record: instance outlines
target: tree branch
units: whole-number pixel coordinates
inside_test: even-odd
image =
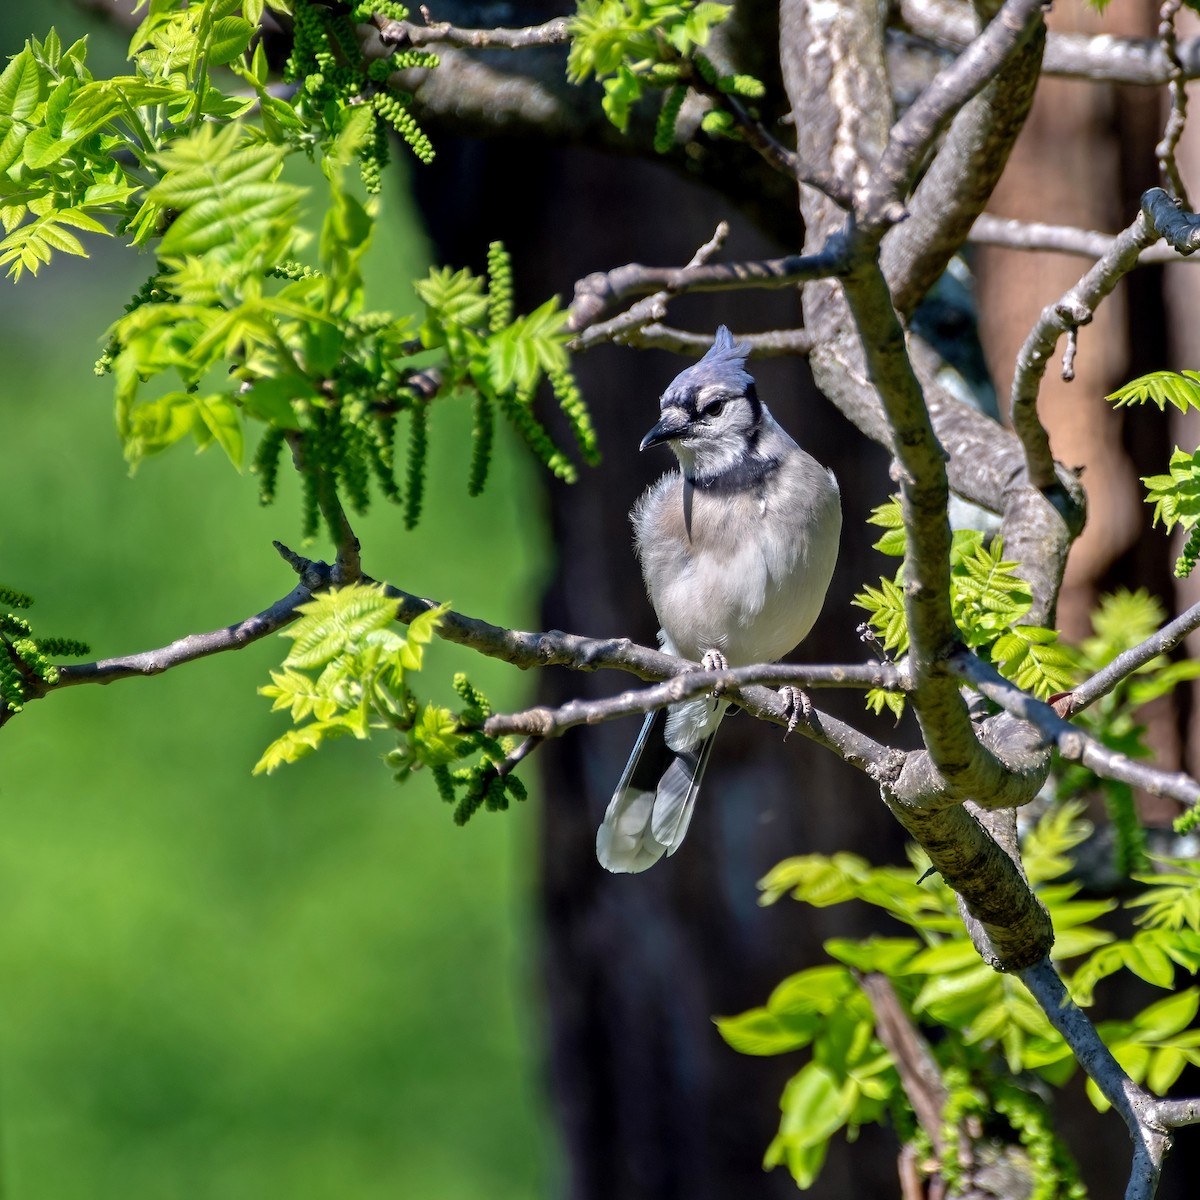
[[[448,22],[434,22],[429,7],[420,5],[424,25],[405,20],[399,21],[377,14],[371,19],[380,39],[387,46],[400,48],[433,45],[445,45],[458,48],[517,50],[565,44],[570,40],[569,22],[567,17],[554,18],[542,24],[520,28],[505,28],[499,27],[470,29],[457,27]]]
[[[1115,235],[1075,227],[1024,221],[983,213],[976,218],[967,240],[973,244],[994,246],[1021,251],[1062,253],[1097,260],[1110,251],[1116,239]],[[1173,247],[1155,244],[1142,250],[1137,257],[1137,266],[1171,263],[1200,263],[1200,258],[1182,258]]]
[[[939,73],[892,128],[886,148],[867,185],[856,196],[856,211],[862,228],[891,225],[904,216],[904,201],[932,143],[954,114],[983,89],[1015,56],[1037,28],[1043,27],[1043,0],[1006,0],[993,19],[952,64]]]
[[[604,312],[629,296],[653,292],[664,299],[692,291],[723,291],[750,288],[783,288],[805,281],[836,276],[846,268],[844,245],[839,239],[831,239],[819,254],[789,255],[775,259],[658,268],[631,263],[606,272],[596,272],[576,282],[568,327],[580,332],[595,323]]]
[[[1125,1194],[1126,1200],[1152,1200],[1157,1190],[1163,1162],[1172,1142],[1169,1128],[1160,1121],[1164,1105],[1138,1087],[1117,1062],[1100,1037],[1090,1019],[1071,999],[1058,973],[1047,957],[1020,972],[1020,977],[1056,1029],[1064,1039],[1085,1071],[1125,1121],[1134,1143],[1133,1165]],[[1196,1107],[1197,1101],[1184,1102],[1179,1114],[1184,1115]]]
[[[1052,707],[1030,695],[1003,677],[992,667],[963,647],[948,657],[947,665],[958,677],[971,684],[985,697],[1036,728],[1064,759],[1081,763],[1099,776],[1124,782],[1155,795],[1172,799],[1190,808],[1200,802],[1200,784],[1183,772],[1168,772],[1131,760],[1127,756],[1105,746],[1059,715]]]
[[[1011,391],[1011,416],[1013,427],[1024,448],[1030,482],[1040,490],[1055,484],[1057,474],[1047,433],[1038,416],[1037,401],[1041,381],[1060,335],[1070,329],[1090,322],[1098,305],[1136,264],[1139,253],[1158,238],[1144,198],[1143,207],[1131,225],[1115,238],[1108,252],[1059,300],[1045,308],[1018,354]]]
[[[907,685],[906,671],[890,663],[841,666],[815,666],[769,663],[722,670],[694,670],[672,676],[655,686],[597,700],[576,699],[556,708],[540,706],[511,714],[497,714],[487,718],[483,729],[488,735],[529,734],[545,738],[557,736],[576,726],[598,724],[612,719],[641,714],[711,692],[737,702],[741,687],[752,684],[776,687],[786,684],[806,689],[839,687],[905,689]]]
[[[1194,630],[1200,627],[1200,603],[1198,603],[1138,645],[1121,653],[1110,663],[1072,691],[1064,716],[1069,717],[1086,708],[1111,691],[1123,680],[1148,663],[1174,649]]]

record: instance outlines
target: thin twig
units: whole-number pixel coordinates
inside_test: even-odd
[[[1064,759],[1081,763],[1100,777],[1120,781],[1155,795],[1172,799],[1190,808],[1200,802],[1200,784],[1183,772],[1169,772],[1138,762],[1104,745],[1062,717],[1049,705],[1035,698],[1004,678],[993,667],[961,647],[946,659],[947,668],[1002,708],[1034,726]]]
[[[682,267],[659,268],[630,263],[607,272],[597,272],[577,281],[570,311],[569,328],[578,333],[589,329],[589,334],[577,340],[581,347],[598,340],[589,327],[595,325],[604,312],[629,296],[655,292],[651,304],[664,305],[667,298],[692,291],[722,291],[750,288],[780,288],[815,279],[837,276],[846,268],[843,244],[839,239],[831,239],[831,243],[816,255],[789,255],[780,258],[711,264],[703,262]],[[657,315],[646,320],[660,320]]]
[[[983,213],[976,219],[968,239],[973,244],[995,246],[1018,251],[1062,253],[1096,260],[1104,256],[1113,246],[1115,235],[1075,227],[1025,221]],[[1168,263],[1200,263],[1200,258],[1181,258],[1174,248],[1164,245],[1153,245],[1139,252],[1137,266]]]
[[[1120,654],[1107,665],[1073,690],[1064,715],[1068,717],[1083,710],[1110,692],[1121,682],[1143,666],[1168,653],[1184,641],[1187,636],[1200,626],[1200,603],[1197,603],[1142,642]]]
[[[1182,63],[1179,58],[1175,22],[1183,0],[1163,0],[1159,12],[1158,33],[1164,56],[1169,64],[1169,84],[1170,108],[1163,136],[1155,150],[1164,184],[1174,200],[1185,208],[1190,208],[1186,190],[1176,160],[1176,149],[1186,126],[1187,100]]]
[[[644,349],[661,349],[684,355],[703,354],[712,344],[711,334],[686,331],[656,321],[621,334],[621,344]],[[775,330],[760,333],[736,332],[736,340],[749,346],[751,354],[756,358],[783,356],[803,356],[811,351],[815,343],[812,333],[805,329]]]
[[[394,20],[377,14],[371,19],[382,42],[393,47],[419,47],[438,44],[459,48],[516,50],[564,44],[570,40],[569,20],[564,17],[557,17],[539,25],[517,28],[461,28],[446,22],[433,22],[429,7],[422,5],[420,11],[425,24]]]
[[[1037,400],[1041,382],[1059,337],[1068,330],[1090,322],[1099,304],[1136,263],[1140,251],[1158,239],[1144,206],[1133,222],[1115,238],[1109,250],[1064,296],[1044,309],[1018,354],[1011,392],[1011,421],[1024,449],[1030,483],[1039,490],[1054,485],[1057,475],[1047,433],[1037,414]]]
[[[490,736],[519,733],[548,737],[558,736],[572,728],[644,713],[708,693],[721,693],[736,701],[739,688],[751,684],[778,687],[786,684],[806,689],[841,687],[904,690],[907,686],[906,672],[892,665],[875,663],[845,666],[811,666],[778,664],[759,664],[722,670],[699,670],[676,675],[655,686],[597,700],[576,699],[556,708],[540,706],[512,714],[496,714],[486,720],[483,730]]]

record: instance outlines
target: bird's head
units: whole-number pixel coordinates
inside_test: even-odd
[[[704,357],[678,375],[662,394],[660,420],[642,440],[640,449],[668,443],[678,457],[685,476],[698,482],[715,478],[739,466],[755,450],[763,419],[763,407],[757,396],[754,380],[744,367],[749,348],[746,344],[736,342],[727,327],[719,326],[713,344]]]

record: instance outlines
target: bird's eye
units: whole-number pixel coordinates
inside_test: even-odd
[[[725,404],[725,399],[717,399],[705,405],[703,409],[703,415],[710,418],[719,416],[723,409]]]

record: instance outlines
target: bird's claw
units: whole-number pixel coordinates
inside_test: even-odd
[[[704,652],[701,658],[702,668],[707,671],[724,671],[728,669],[727,659],[721,651],[715,649],[711,649]],[[722,689],[719,687],[715,687],[712,694],[714,697],[719,696]]]
[[[779,693],[783,702],[787,725],[784,736],[784,740],[793,733],[802,718],[807,724],[811,719],[813,711],[813,706],[809,697],[802,689],[790,685],[786,685],[781,688]]]

